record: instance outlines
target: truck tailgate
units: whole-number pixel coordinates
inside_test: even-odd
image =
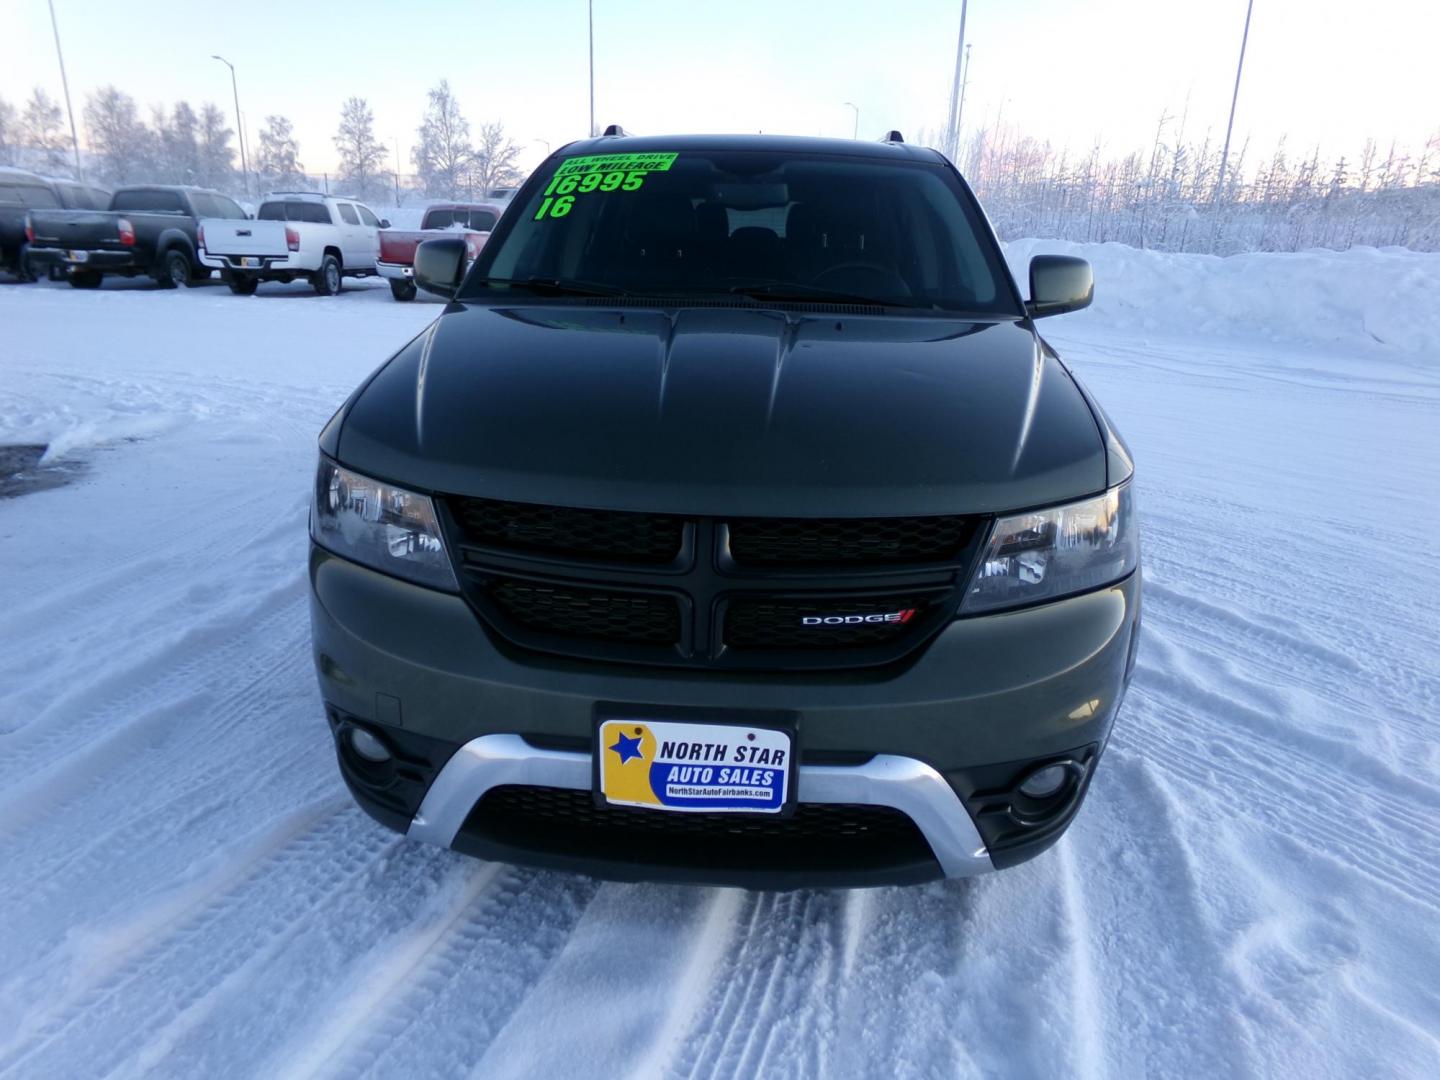
[[[287,255],[286,224],[282,221],[223,219],[206,219],[199,221],[199,227],[203,232],[203,249],[207,254],[219,256],[257,256],[282,257]]]
[[[413,264],[415,252],[420,242],[443,235],[438,231],[427,231],[382,230],[378,233],[379,247],[378,261],[392,264],[407,265]]]
[[[29,214],[34,233],[34,244],[39,247],[53,247],[88,250],[107,248],[121,249],[118,221],[125,216],[122,212],[62,210],[36,210]]]

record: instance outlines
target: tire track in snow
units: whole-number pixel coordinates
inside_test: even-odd
[[[523,1080],[535,1074],[534,1048],[544,1046],[544,1071],[551,1075],[654,1078],[661,1075],[663,1063],[692,1018],[715,967],[733,941],[734,918],[744,895],[739,891],[687,887],[606,884],[596,894],[561,950],[476,1064],[474,1074],[489,1080]],[[556,1024],[557,1015],[571,1018],[569,1023]]]
[[[580,876],[554,874],[507,866],[455,930],[445,935],[367,1019],[364,1036],[343,1046],[319,1071],[320,1076],[351,1078],[415,1075],[429,1078],[469,1076],[505,1025],[562,950],[600,884]]]
[[[17,1044],[0,1051],[0,1077],[30,1078],[95,1073],[94,1062],[120,1062],[143,1047],[153,1032],[183,1019],[258,954],[268,955],[307,924],[307,917],[323,909],[333,895],[353,888],[382,851],[400,841],[374,826],[359,810],[347,810],[324,821],[257,866],[248,878],[210,903],[119,968]]]

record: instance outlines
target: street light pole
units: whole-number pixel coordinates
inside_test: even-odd
[[[965,29],[968,10],[968,0],[962,0],[960,24],[954,75],[953,76],[947,127],[943,143],[943,148],[947,157],[953,161],[956,152],[958,139],[959,107],[962,79],[962,66],[965,49]]]
[[[1242,40],[1225,140],[1214,196],[1215,201],[1219,199],[1223,192],[1223,186],[1227,169],[1229,149],[1242,73],[1252,9],[1254,0],[1247,0],[1247,12],[1242,36]]]
[[[859,107],[848,101],[843,103],[854,110],[854,122],[852,134],[852,139],[858,139],[858,124],[860,112]]]
[[[230,70],[232,78],[232,88],[237,124],[237,139],[240,150],[244,189],[246,194],[250,194],[250,183],[247,156],[245,150],[242,121],[238,99],[238,85],[234,65],[221,56],[212,54],[212,58],[224,63]]]
[[[53,0],[49,0],[49,7],[63,87],[70,127],[72,134],[72,143],[75,161],[76,179],[84,181],[81,165],[78,138],[68,86],[68,80],[65,69],[58,30],[58,23],[56,19]]]
[[[588,0],[589,61],[589,136],[593,138],[596,134],[594,96],[594,42],[593,19],[593,0]]]

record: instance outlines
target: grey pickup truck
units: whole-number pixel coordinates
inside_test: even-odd
[[[115,191],[106,210],[33,210],[29,215],[29,262],[33,268],[55,267],[62,270],[70,284],[77,288],[98,288],[106,275],[148,276],[165,288],[192,284],[209,277],[211,272],[197,260],[197,224],[200,218],[244,218],[249,216],[230,198],[216,191],[184,186],[151,185],[122,187]]]

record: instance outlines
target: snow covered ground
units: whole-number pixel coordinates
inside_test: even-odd
[[[401,841],[352,808],[333,763],[308,658],[304,576],[306,494],[318,428],[360,378],[436,313],[434,304],[396,305],[382,285],[320,300],[304,286],[266,286],[251,300],[215,287],[169,292],[123,282],[96,292],[0,284],[0,443],[43,442],[82,472],[69,485],[0,501],[0,1077],[308,1077],[1440,1076],[1440,552],[1440,257],[1391,252],[1238,257],[1157,256],[1108,246],[1089,248],[1101,287],[1096,308],[1046,327],[1128,437],[1139,461],[1147,579],[1141,667],[1086,808],[1064,842],[1035,862],[989,878],[904,890],[774,893],[615,884],[478,862]]]

